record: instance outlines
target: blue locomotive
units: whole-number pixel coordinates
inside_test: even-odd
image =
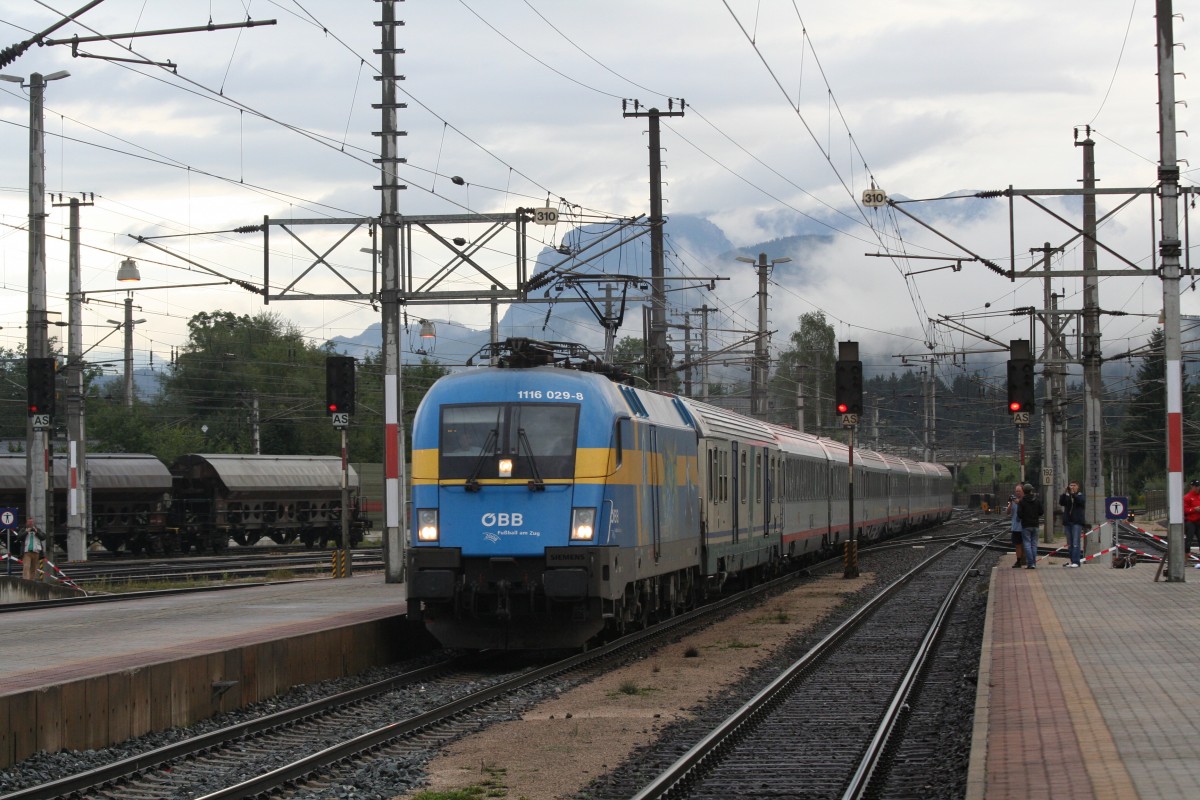
[[[847,496],[849,453],[844,444],[765,423],[686,398],[627,386],[578,345],[512,338],[484,350],[497,366],[462,371],[436,381],[418,408],[413,426],[411,541],[407,553],[407,611],[447,647],[528,649],[579,647],[605,630],[614,633],[684,610],[728,580],[764,578],[799,556],[830,550],[850,536]],[[945,467],[855,450],[855,528],[863,541],[949,518],[953,483]]]

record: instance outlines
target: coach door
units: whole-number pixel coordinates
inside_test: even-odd
[[[661,503],[662,479],[656,427],[650,426],[648,430],[648,445],[643,450],[643,466],[649,490],[648,498],[650,507],[652,547],[653,557],[657,562],[661,555]]]
[[[738,442],[731,441],[731,492],[730,497],[732,542],[739,542],[742,511],[741,506],[745,499],[742,493],[742,489],[744,478],[744,462],[745,454],[740,451]]]

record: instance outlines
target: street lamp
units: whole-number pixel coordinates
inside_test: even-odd
[[[118,282],[136,282],[140,281],[140,273],[137,267],[135,260],[131,258],[126,258],[121,263],[116,278]]]
[[[735,260],[745,263],[756,264],[759,282],[758,297],[758,336],[755,343],[754,367],[752,371],[751,390],[751,413],[763,420],[766,415],[766,388],[769,366],[767,351],[767,279],[775,264],[791,262],[789,256],[768,261],[767,253],[760,253],[757,262],[749,257],[739,256]]]

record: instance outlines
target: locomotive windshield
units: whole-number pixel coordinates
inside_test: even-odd
[[[512,479],[561,479],[574,477],[576,437],[579,407],[573,404],[489,404],[448,405],[442,408],[440,430],[440,475],[442,479],[496,478],[495,459],[501,456],[513,457]]]

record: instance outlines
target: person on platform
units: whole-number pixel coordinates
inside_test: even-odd
[[[44,535],[37,527],[34,519],[29,518],[23,533],[23,569],[22,576],[25,580],[36,581],[41,564],[42,554],[44,550]]]
[[[1191,480],[1189,491],[1183,496],[1183,502],[1185,541],[1185,556],[1190,550],[1191,542],[1194,537],[1197,541],[1197,545],[1200,545],[1200,480]]]
[[[1072,481],[1060,497],[1059,504],[1062,508],[1062,514],[1063,526],[1067,544],[1069,559],[1069,563],[1062,565],[1069,568],[1079,568],[1082,556],[1081,541],[1083,527],[1085,523],[1085,494],[1081,491],[1077,481]]]
[[[1038,524],[1043,512],[1042,504],[1035,492],[1032,484],[1027,483],[1022,486],[1023,494],[1018,504],[1018,516],[1022,529],[1022,540],[1025,557],[1025,565],[1027,569],[1034,569],[1037,558],[1037,546]]]
[[[1018,515],[1020,502],[1024,495],[1024,489],[1022,484],[1016,484],[1013,493],[1010,497],[1006,512],[1010,517],[1011,538],[1016,552],[1016,559],[1012,567],[1019,568],[1026,565],[1023,546],[1023,528]]]

